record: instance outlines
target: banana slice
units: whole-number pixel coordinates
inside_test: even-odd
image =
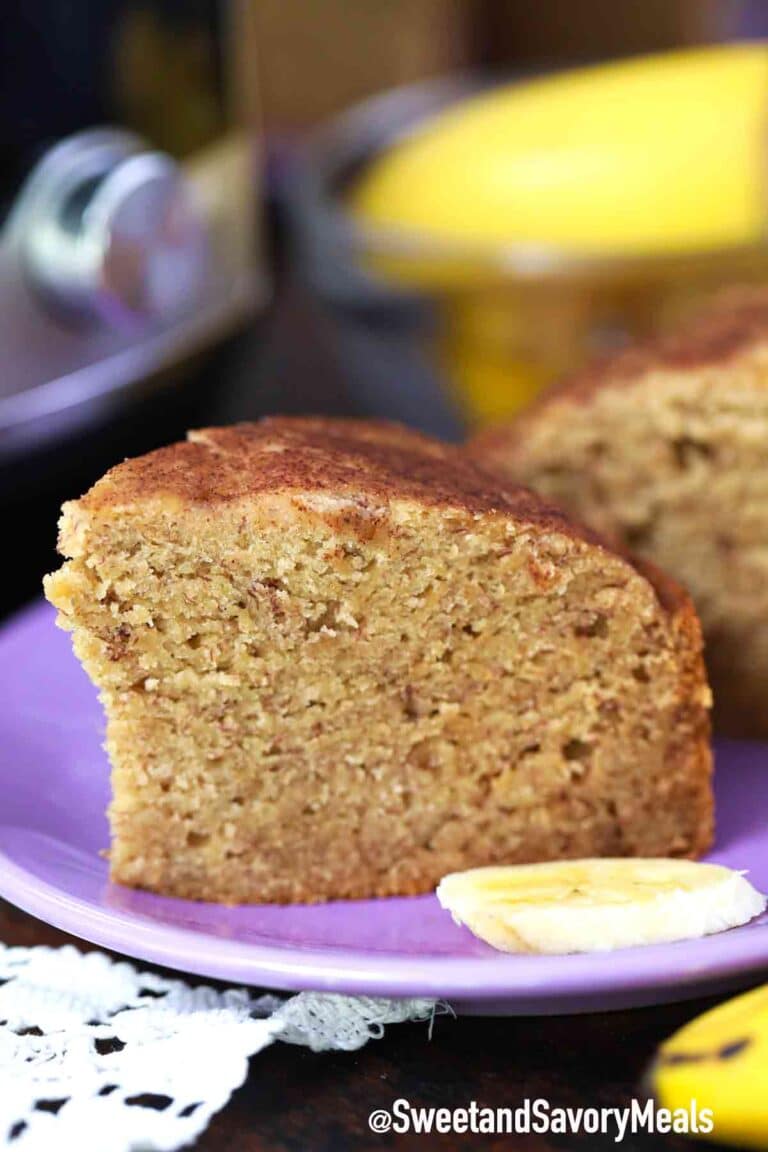
[[[565,953],[600,951],[707,936],[745,923],[765,910],[766,900],[740,873],[718,865],[683,860],[623,858],[619,859],[589,859],[517,866],[481,868],[444,876],[437,889],[437,897],[453,918],[491,946],[506,952]]]

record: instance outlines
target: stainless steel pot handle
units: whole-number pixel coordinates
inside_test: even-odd
[[[97,129],[72,136],[53,147],[36,166],[19,195],[9,227],[32,286],[61,313],[76,320],[100,321],[117,327],[143,321],[169,321],[195,305],[206,282],[209,258],[206,227],[180,167],[167,155],[150,149],[140,138],[116,129]]]

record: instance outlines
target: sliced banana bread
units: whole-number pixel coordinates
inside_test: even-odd
[[[114,880],[168,894],[228,902],[290,902],[417,893],[431,889],[443,875],[469,866],[601,854],[696,855],[709,845],[712,823],[707,701],[698,622],[686,594],[664,578],[637,569],[527,492],[489,478],[459,451],[394,426],[315,419],[278,420],[191,433],[189,440],[119,465],[63,512],[59,547],[68,560],[45,587],[104,703],[113,780],[111,869]]]
[[[485,465],[530,486],[580,519],[658,564],[690,588],[705,632],[707,666],[714,694],[716,727],[736,735],[768,736],[768,288],[727,292],[673,336],[619,355],[555,387],[513,424],[478,435],[470,450]]]

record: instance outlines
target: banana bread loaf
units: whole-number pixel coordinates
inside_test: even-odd
[[[306,418],[191,432],[189,440],[114,467],[85,497],[64,506],[59,543],[67,563],[46,581],[46,590],[104,702],[113,783],[111,868],[113,880],[167,894],[228,902],[290,902],[417,893],[431,889],[444,874],[473,865],[607,854],[696,855],[709,845],[712,823],[707,701],[698,622],[687,596],[669,580],[635,567],[525,491],[488,478],[459,451],[394,426]]]
[[[470,449],[479,462],[532,487],[575,516],[661,566],[690,589],[703,625],[707,666],[713,690],[715,726],[734,735],[768,736],[768,289],[734,290],[719,298],[671,337],[625,352],[553,388],[513,424],[478,435]]]

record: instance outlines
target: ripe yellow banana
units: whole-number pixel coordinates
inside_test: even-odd
[[[745,923],[763,911],[767,902],[740,873],[717,865],[684,860],[623,858],[568,861],[516,866],[482,868],[446,875],[437,888],[438,899],[454,920],[497,949],[510,952],[562,953],[598,951],[700,937]]]
[[[768,986],[763,986],[717,1007],[689,1023],[662,1045],[649,1073],[650,1086],[660,1105],[669,1109],[688,1108],[694,1099],[698,1109],[711,1108],[715,1125],[708,1139],[747,1148],[768,1149]]]

